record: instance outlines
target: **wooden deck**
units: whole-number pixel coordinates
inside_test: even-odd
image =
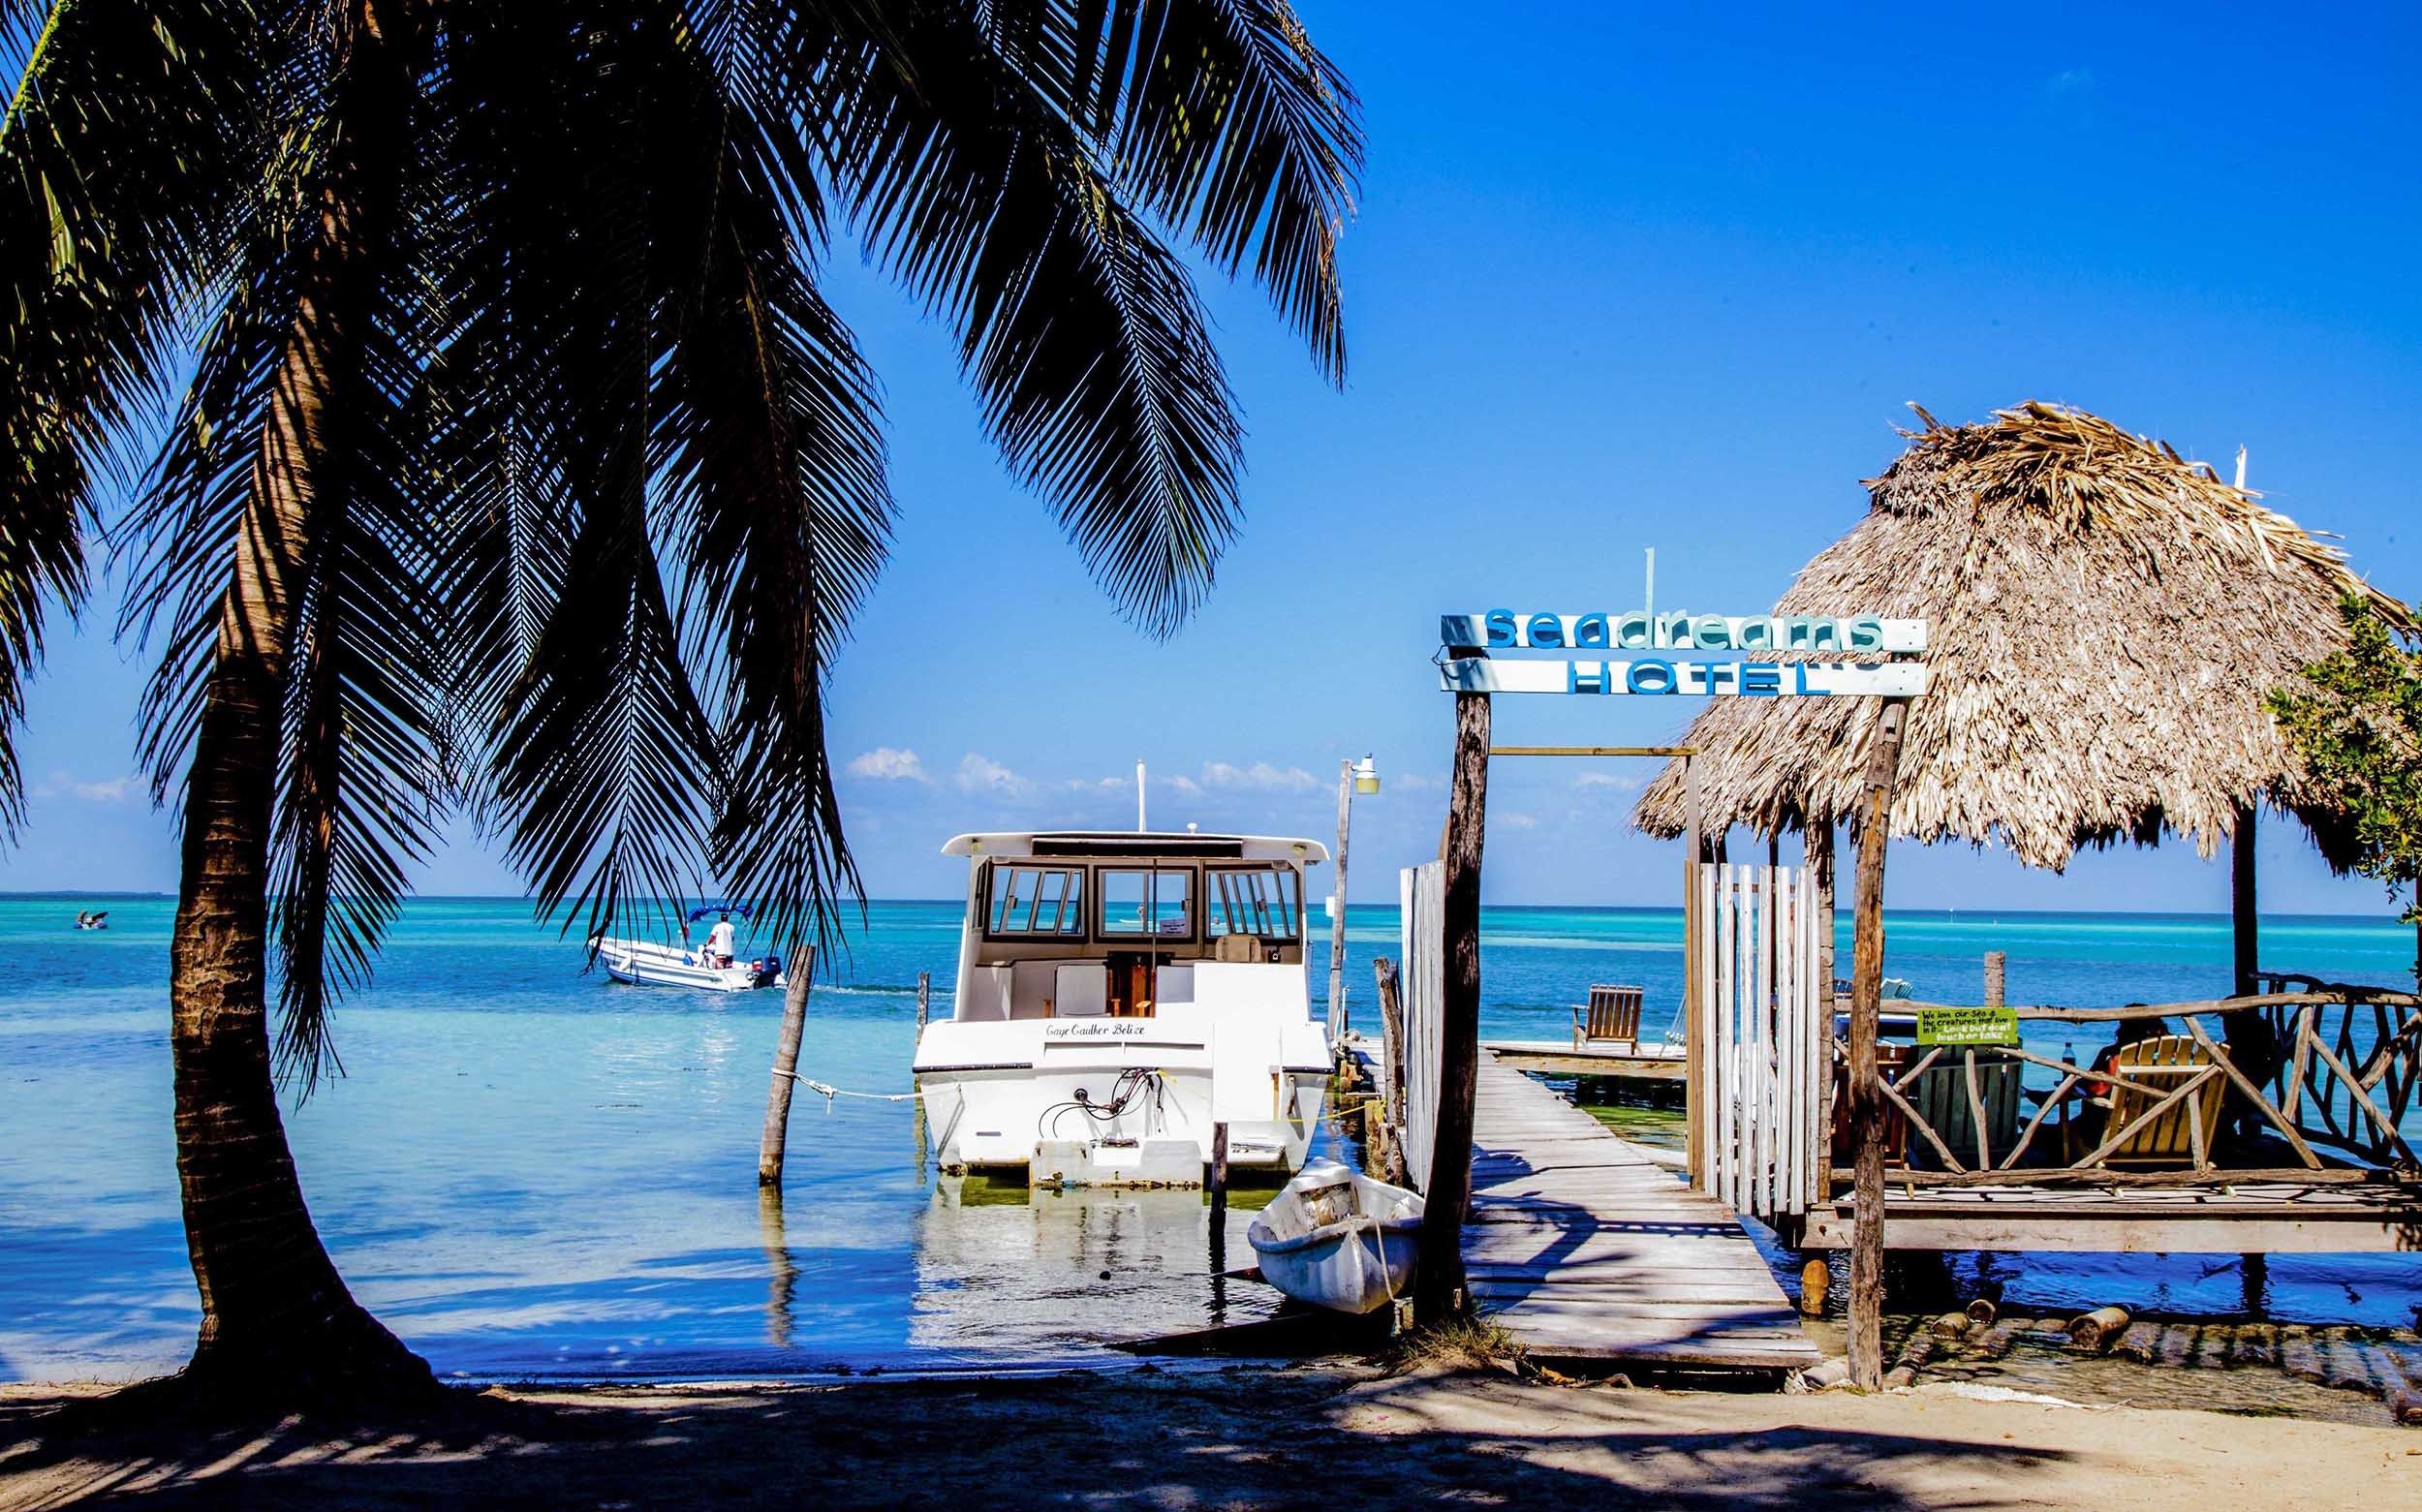
[[[2359,1185],[2266,1181],[2216,1186],[2131,1184],[2126,1173],[2113,1172],[2107,1180],[2080,1187],[1902,1186],[1887,1175],[1884,1234],[1887,1247],[1927,1250],[2038,1250],[2187,1253],[2422,1251],[2422,1188],[2410,1184]],[[1808,1213],[1805,1244],[1811,1248],[1848,1248],[1854,1212],[1847,1192]]]
[[[1472,1205],[1464,1231],[1463,1254],[1470,1289],[1478,1308],[1539,1356],[1675,1368],[1776,1371],[1811,1367],[1820,1359],[1773,1276],[1728,1207],[1691,1189],[1646,1155],[1499,1058],[1482,1057],[1477,1079]]]
[[[1520,1071],[1534,1071],[1562,1076],[1588,1076],[1682,1082],[1687,1074],[1686,1061],[1678,1051],[1668,1052],[1661,1045],[1652,1051],[1635,1048],[1617,1050],[1603,1046],[1576,1049],[1568,1041],[1495,1040],[1482,1040],[1481,1049],[1502,1064]]]

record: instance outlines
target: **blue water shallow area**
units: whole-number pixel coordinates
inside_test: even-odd
[[[581,949],[513,901],[431,899],[410,904],[369,987],[351,996],[336,1019],[345,1074],[289,1111],[297,1160],[321,1231],[359,1295],[443,1372],[476,1377],[777,1373],[1092,1357],[1113,1341],[1266,1314],[1271,1294],[1211,1274],[1247,1261],[1241,1208],[1216,1235],[1199,1193],[1021,1193],[937,1177],[924,1162],[909,1103],[802,1095],[793,1116],[789,1191],[778,1208],[761,1202],[753,1171],[780,995],[713,996],[614,986],[582,972]],[[80,934],[69,926],[89,899],[0,897],[0,945],[13,967],[0,983],[0,1379],[127,1378],[174,1367],[199,1318],[177,1218],[166,1034],[168,899],[109,899],[109,930]],[[1938,1000],[1975,1001],[1985,949],[2007,951],[2013,998],[2055,1004],[2180,1000],[2225,991],[2230,937],[2219,917],[1895,914],[1888,970]],[[1650,1034],[1680,1000],[1679,915],[1661,910],[1506,908],[1484,915],[1484,1034],[1512,1038],[1568,1034],[1568,1005],[1590,981],[1637,981],[1648,989]],[[800,1071],[854,1092],[907,1091],[916,972],[935,973],[938,1011],[947,1011],[957,906],[878,903],[812,1002]],[[2241,1286],[2229,1257],[2045,1257],[1992,1261],[2014,1294],[2046,1307],[2124,1299],[2177,1311],[2229,1312]],[[2267,1305],[2280,1316],[2406,1324],[2422,1296],[2422,1256],[2281,1258],[2272,1265]],[[2386,919],[2266,920],[2265,962],[2360,981],[2408,982],[2414,937]],[[1353,910],[1347,975],[1367,1014],[1370,954],[1396,952],[1394,910]]]

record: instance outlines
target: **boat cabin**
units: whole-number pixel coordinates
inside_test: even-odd
[[[1311,840],[1174,833],[1078,833],[962,834],[944,849],[971,860],[954,1016],[959,1021],[1154,1017],[1162,1006],[1195,1003],[1197,966],[1206,963],[1303,968],[1305,941],[1304,868],[1327,860],[1326,849]]]

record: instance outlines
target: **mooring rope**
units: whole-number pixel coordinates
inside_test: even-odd
[[[789,1078],[824,1097],[829,1109],[835,1098],[848,1097],[887,1102],[919,1101],[926,1095],[922,1091],[901,1094],[879,1094],[840,1089],[823,1082],[777,1068],[771,1074]]]

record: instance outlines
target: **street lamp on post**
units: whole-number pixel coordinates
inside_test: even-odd
[[[1328,1033],[1333,1053],[1342,1054],[1347,1022],[1344,967],[1349,846],[1351,799],[1357,794],[1377,794],[1382,785],[1373,756],[1368,754],[1359,762],[1342,759],[1338,805],[1338,829],[1334,896],[1331,913],[1331,953],[1329,975]]]

